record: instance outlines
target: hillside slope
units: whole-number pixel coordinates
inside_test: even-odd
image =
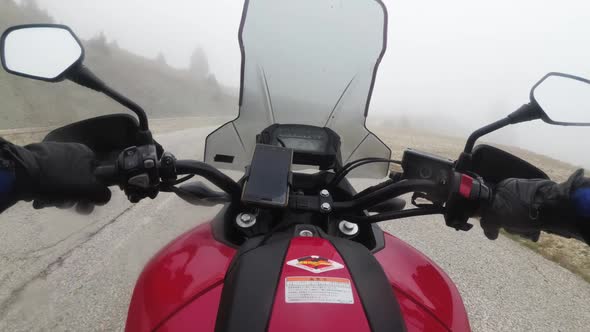
[[[98,37],[84,42],[86,49],[86,57],[85,64],[107,83],[139,104],[147,111],[150,117],[215,116],[231,115],[237,113],[237,91],[224,87],[217,83],[214,76],[196,77],[185,70],[174,69],[161,61],[145,58],[131,53],[117,46],[116,42],[107,42],[104,38]],[[47,83],[17,77],[0,70],[0,99],[2,106],[0,113],[0,129],[6,129],[28,127],[40,127],[60,125],[92,116],[125,111],[122,107],[99,94],[69,82]],[[0,30],[4,31],[7,27],[17,24],[55,22],[52,18],[35,6],[34,1],[23,1],[20,6],[11,0],[2,0],[0,4]]]

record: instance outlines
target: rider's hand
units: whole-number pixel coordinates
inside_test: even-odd
[[[76,143],[65,143],[45,142],[21,147],[10,144],[5,145],[6,151],[14,158],[16,173],[15,199],[20,200],[34,201],[33,206],[37,209],[50,206],[63,207],[70,207],[76,204],[76,210],[81,213],[90,213],[96,205],[104,205],[110,200],[111,194],[110,190],[96,179],[93,173],[96,166],[95,154],[87,146]]]
[[[482,207],[481,212],[481,226],[489,239],[497,239],[500,227],[511,233],[516,234],[537,242],[541,230],[568,237],[574,237],[588,241],[586,231],[588,223],[587,216],[580,215],[579,201],[576,197],[578,192],[585,192],[586,188],[590,187],[590,180],[583,177],[583,170],[578,170],[564,183],[558,184],[549,180],[535,179],[531,180],[521,179],[508,179],[501,182],[495,188],[492,202]]]

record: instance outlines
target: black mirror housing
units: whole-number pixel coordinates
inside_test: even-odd
[[[567,126],[590,126],[590,80],[580,77],[568,74],[556,72],[550,72],[534,85],[530,93],[531,107],[537,108],[541,119],[548,124]]]
[[[0,58],[2,66],[9,73],[27,78],[49,82],[59,82],[65,79],[83,63],[85,56],[84,48],[80,40],[68,26],[55,24],[27,24],[10,27],[0,36]]]

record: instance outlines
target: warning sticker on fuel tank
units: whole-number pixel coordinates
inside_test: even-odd
[[[325,272],[344,268],[344,265],[341,264],[330,259],[315,255],[311,255],[291,260],[286,263],[288,265],[302,269],[316,274]]]
[[[321,277],[287,277],[285,280],[285,297],[286,303],[321,303],[344,304],[353,304],[354,302],[351,281],[345,278]]]

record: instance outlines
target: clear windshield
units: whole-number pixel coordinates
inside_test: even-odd
[[[240,35],[243,52],[243,70],[239,117],[218,129],[207,138],[205,160],[217,167],[243,170],[249,164],[258,134],[267,127],[275,123],[286,124],[303,124],[330,128],[340,135],[342,162],[365,157],[390,157],[390,151],[380,140],[364,127],[376,68],[385,48],[386,11],[383,5],[377,0],[252,0],[246,2]],[[386,175],[388,166],[384,164],[374,164],[363,169],[355,175],[365,177],[382,177]]]

